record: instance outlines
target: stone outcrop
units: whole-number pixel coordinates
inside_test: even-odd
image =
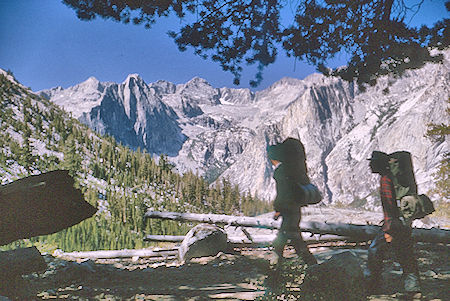
[[[221,252],[226,251],[228,247],[226,233],[220,228],[214,225],[204,224],[199,224],[191,229],[186,235],[179,248],[179,257],[180,261],[188,261],[192,258],[210,256],[214,256]]]
[[[302,286],[302,291],[305,295],[314,296],[316,300],[325,300],[324,297],[328,300],[352,300],[357,301],[366,299],[366,287],[363,272],[357,257],[349,251],[348,251],[331,256],[333,257],[320,264],[309,267],[306,271]],[[329,299],[332,295],[335,299]]]

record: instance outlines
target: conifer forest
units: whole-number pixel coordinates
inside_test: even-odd
[[[114,138],[101,136],[73,118],[65,111],[33,93],[19,84],[0,74],[0,173],[2,184],[31,175],[59,169],[67,169],[76,180],[76,184],[83,192],[86,201],[98,208],[97,213],[92,217],[74,226],[54,234],[14,242],[1,248],[5,249],[37,244],[48,250],[61,249],[67,252],[72,251],[143,248],[151,245],[143,240],[145,234],[185,235],[192,225],[186,223],[156,220],[144,220],[143,216],[147,210],[229,214],[251,216],[270,211],[270,204],[248,194],[241,194],[238,187],[230,184],[225,178],[213,186],[203,178],[191,172],[179,174],[164,155],[155,157],[143,150],[133,150],[116,142]]]

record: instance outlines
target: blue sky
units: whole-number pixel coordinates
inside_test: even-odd
[[[122,82],[130,73],[137,73],[148,83],[165,80],[175,83],[184,83],[196,76],[204,78],[215,87],[249,87],[248,81],[253,78],[255,67],[245,67],[240,86],[233,86],[232,75],[223,71],[217,63],[205,60],[193,55],[191,51],[179,52],[174,42],[166,34],[167,30],[176,29],[179,21],[175,19],[162,19],[149,30],[141,26],[117,23],[109,20],[98,19],[88,22],[79,20],[74,11],[57,0],[0,0],[0,68],[12,71],[20,82],[34,91],[60,86],[64,88],[77,84],[92,76],[102,81]],[[254,90],[262,90],[283,77],[287,76],[301,79],[315,71],[314,67],[280,54],[276,62],[265,70],[263,83]],[[445,11],[444,0],[425,0],[424,6],[411,22],[414,25],[425,23],[431,24],[449,14]],[[333,67],[344,64],[345,54],[333,61]]]

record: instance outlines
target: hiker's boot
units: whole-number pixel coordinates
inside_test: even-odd
[[[299,239],[295,240],[294,245],[295,250],[297,255],[298,256],[309,266],[317,264],[317,261],[313,254],[311,253],[306,244],[300,237]]]
[[[279,269],[285,261],[285,259],[283,255],[283,249],[279,250],[281,249],[276,248],[274,251],[274,252],[270,258],[269,262],[270,262],[271,267],[276,268],[274,269]]]
[[[284,257],[283,256],[278,254],[279,253],[275,253],[270,257],[269,262],[271,266],[276,266],[280,265],[284,261]]]
[[[417,296],[421,291],[419,281],[419,279],[417,275],[413,273],[407,273],[404,279],[404,292],[409,295],[414,296],[412,295]]]

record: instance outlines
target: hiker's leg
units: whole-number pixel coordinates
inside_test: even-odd
[[[381,274],[382,272],[384,255],[387,247],[387,243],[384,236],[384,232],[380,231],[372,241],[371,245],[369,246],[368,253],[368,259],[369,281],[369,288],[371,291],[375,291],[380,288],[381,284]]]
[[[317,261],[313,254],[311,253],[302,237],[300,232],[296,232],[298,233],[292,234],[291,241],[296,251],[296,254],[304,260],[308,265],[312,265],[317,264]]]
[[[414,241],[412,237],[412,227],[405,227],[405,231],[397,236],[399,237],[394,237],[393,243],[393,247],[397,258],[402,267],[404,273],[414,273],[418,272],[417,262],[416,258]]]
[[[397,260],[400,264],[402,268],[403,272],[404,280],[404,288],[406,292],[416,292],[420,291],[420,281],[418,268],[417,261],[414,250],[414,242],[411,236],[411,231],[408,232],[393,238],[392,244]]]
[[[273,243],[274,252],[277,254],[279,259],[281,259],[283,258],[283,254],[284,248],[286,244],[287,240],[287,237],[286,232],[280,229],[278,232],[276,237]]]
[[[283,212],[281,213],[282,221],[279,231],[278,230],[277,236],[273,243],[274,250],[280,259],[283,258],[283,254],[284,248],[289,238],[289,234],[292,230],[292,227],[298,227],[299,226],[295,226],[296,220],[299,219],[291,214],[292,213],[287,212]]]
[[[282,216],[286,221],[284,226],[286,230],[287,237],[291,240],[291,243],[294,247],[297,255],[303,259],[306,263],[310,265],[317,264],[317,260],[315,258],[309,250],[305,242],[302,237],[299,225],[301,220],[301,212],[299,208],[298,211],[294,211],[286,215],[286,217]]]
[[[392,244],[396,258],[402,267],[403,273],[415,273],[418,271],[416,258],[414,250],[414,243],[410,235],[406,236],[400,237],[394,237]]]

